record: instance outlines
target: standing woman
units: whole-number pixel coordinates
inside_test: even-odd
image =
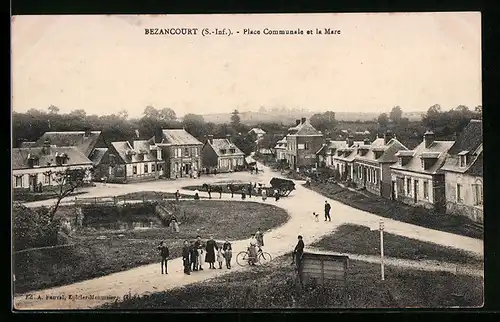
[[[206,246],[206,253],[205,262],[209,263],[209,268],[211,269],[215,269],[214,262],[215,264],[215,252],[218,248],[216,243],[213,238],[213,236],[210,236],[210,239],[207,241]]]
[[[224,256],[226,263],[226,267],[231,270],[232,249],[232,246],[230,242],[229,242],[227,238],[225,242],[223,245]]]

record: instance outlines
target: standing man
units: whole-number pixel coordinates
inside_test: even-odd
[[[165,243],[163,242],[165,241],[161,241],[157,249],[160,251],[161,261],[161,274],[164,274],[164,267],[165,269],[165,274],[168,274],[167,264],[169,257],[169,249]]]
[[[227,269],[231,269],[232,248],[231,243],[230,243],[227,238],[225,242],[223,245],[224,256],[226,263],[226,265]]]
[[[300,272],[302,256],[303,256],[304,246],[303,238],[300,234],[298,237],[298,242],[293,252],[295,265],[296,265],[297,270]]]
[[[182,253],[183,264],[184,270],[184,274],[189,275],[190,275],[190,251],[189,242],[186,240],[185,239]]]
[[[193,272],[198,270],[198,252],[195,241],[192,241],[190,247],[190,268]]]
[[[330,213],[331,207],[329,203],[327,202],[329,201],[325,201],[325,205],[324,209],[325,215],[325,221],[331,221]]]

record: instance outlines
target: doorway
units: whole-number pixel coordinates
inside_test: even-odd
[[[39,176],[35,175],[30,175],[29,178],[29,183],[30,191],[32,192],[36,191],[37,185],[38,185],[37,178]]]

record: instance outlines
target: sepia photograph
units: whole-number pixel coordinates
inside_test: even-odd
[[[11,16],[11,153],[12,199],[11,307],[14,311],[107,310],[206,310],[324,309],[479,308],[484,306],[483,148],[482,101],[481,12],[402,12],[394,13],[234,14],[180,15],[23,15]]]

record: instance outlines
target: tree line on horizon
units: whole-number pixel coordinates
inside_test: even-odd
[[[135,139],[138,130],[141,139],[146,139],[152,137],[156,128],[183,128],[203,143],[208,135],[224,138],[229,134],[237,146],[244,152],[248,154],[255,150],[256,136],[248,133],[253,126],[261,128],[267,133],[261,142],[261,147],[272,148],[286,133],[288,128],[295,125],[272,122],[251,125],[242,123],[238,109],[232,111],[229,123],[218,124],[205,121],[202,115],[188,113],[180,120],[172,108],[164,108],[158,109],[152,106],[146,106],[140,118],[129,118],[128,112],[124,110],[117,113],[99,116],[95,115],[89,115],[82,109],[75,110],[69,113],[63,114],[58,107],[51,105],[45,110],[32,109],[24,113],[12,112],[12,143],[14,147],[19,147],[22,142],[35,141],[44,133],[48,131],[68,131],[89,129],[101,130],[107,142],[130,140]],[[472,118],[481,118],[482,112],[482,106],[477,106],[472,110],[463,105],[444,112],[438,103],[429,108],[420,121],[411,121],[405,116],[401,106],[394,106],[389,113],[381,113],[375,121],[338,121],[335,117],[335,112],[329,111],[312,115],[309,119],[311,124],[328,138],[335,139],[343,139],[346,127],[352,132],[359,130],[367,130],[370,134],[368,138],[373,139],[390,128],[402,143],[421,140],[423,134],[427,129],[435,132],[437,137],[441,139],[453,139],[467,124]]]

